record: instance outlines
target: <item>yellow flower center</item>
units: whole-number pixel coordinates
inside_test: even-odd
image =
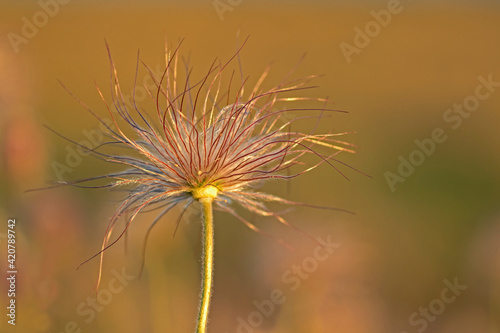
[[[191,191],[193,198],[198,200],[204,198],[208,198],[213,199],[217,196],[218,192],[218,188],[212,185],[207,185],[209,186],[199,187],[201,188],[196,188]]]

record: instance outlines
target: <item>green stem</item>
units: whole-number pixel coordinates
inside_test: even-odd
[[[199,200],[202,205],[203,211],[203,258],[202,289],[198,320],[196,333],[205,333],[207,325],[210,302],[212,291],[213,267],[214,247],[214,230],[213,225],[212,198],[200,198]]]

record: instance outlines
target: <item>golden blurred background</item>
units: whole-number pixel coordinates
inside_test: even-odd
[[[252,218],[256,225],[294,245],[291,252],[272,239],[250,230],[230,216],[216,214],[216,272],[209,332],[300,332],[373,333],[382,332],[500,332],[500,83],[500,4],[496,1],[276,1],[226,0],[204,1],[25,1],[3,0],[0,6],[0,154],[0,243],[0,263],[3,276],[7,270],[7,220],[16,218],[17,308],[16,326],[7,323],[8,280],[1,280],[1,332],[193,332],[196,318],[200,278],[200,235],[199,214],[195,208],[183,220],[175,237],[171,237],[181,210],[169,214],[150,236],[144,274],[139,280],[140,252],[145,231],[155,215],[147,213],[135,220],[128,237],[106,252],[102,285],[97,295],[93,289],[99,260],[75,267],[98,251],[108,222],[116,206],[115,195],[104,190],[97,191],[67,187],[40,192],[24,192],[58,180],[53,163],[68,164],[67,157],[76,147],[45,128],[43,124],[78,142],[98,126],[97,121],[63,90],[58,80],[102,116],[107,112],[95,88],[94,80],[109,98],[109,63],[104,41],[108,42],[124,91],[132,92],[138,49],[142,60],[152,68],[164,66],[164,40],[174,45],[184,37],[181,52],[194,68],[193,76],[200,77],[216,57],[227,61],[244,38],[250,36],[241,54],[242,69],[254,83],[267,65],[272,64],[268,87],[278,82],[306,54],[295,75],[320,74],[313,90],[304,92],[305,96],[329,97],[333,107],[350,111],[322,120],[317,132],[356,131],[346,138],[358,146],[356,155],[343,154],[341,160],[373,177],[367,177],[340,165],[349,182],[327,165],[285,184],[267,184],[263,190],[298,201],[353,210],[353,215],[301,207],[286,215],[289,221],[313,237],[334,242],[331,254],[319,261],[315,242],[269,218]],[[64,175],[65,181],[104,173],[110,168],[95,158],[83,155]]]

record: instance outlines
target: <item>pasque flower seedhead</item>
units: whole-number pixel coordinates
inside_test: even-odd
[[[182,78],[179,72],[179,44],[173,52],[166,51],[166,66],[162,76],[158,77],[144,64],[157,88],[147,90],[156,107],[154,120],[138,104],[133,91],[133,106],[126,102],[119,83],[116,69],[108,49],[110,62],[112,100],[109,104],[101,91],[97,88],[112,120],[112,126],[73,95],[81,104],[109,130],[110,140],[93,149],[81,146],[100,159],[122,166],[122,171],[67,183],[76,186],[120,189],[126,194],[109,222],[100,255],[109,247],[122,237],[139,211],[159,209],[159,213],[146,234],[168,212],[176,205],[182,204],[184,208],[197,201],[203,203],[205,219],[211,223],[212,205],[217,210],[228,212],[253,230],[261,231],[237,213],[234,203],[258,215],[274,217],[279,222],[291,226],[284,218],[267,207],[268,202],[315,207],[257,191],[263,182],[270,180],[287,180],[308,172],[325,163],[338,171],[334,163],[346,165],[335,158],[341,152],[353,152],[349,143],[337,139],[346,133],[314,134],[315,128],[309,133],[291,129],[293,123],[306,118],[316,118],[318,122],[332,112],[346,112],[325,108],[325,99],[289,96],[310,88],[307,84],[314,76],[290,80],[289,75],[279,84],[267,90],[261,88],[269,72],[267,68],[250,91],[245,93],[247,79],[242,76],[240,83],[236,84],[235,71],[228,68],[239,56],[241,47],[226,64],[215,60],[204,76],[198,81],[193,82],[189,66]],[[321,104],[316,108],[279,108],[279,105],[308,101]],[[126,226],[114,240],[110,241],[113,230],[121,217],[126,217]],[[308,155],[314,155],[318,161],[311,165],[303,158]],[[106,179],[106,185],[90,186],[90,181]]]

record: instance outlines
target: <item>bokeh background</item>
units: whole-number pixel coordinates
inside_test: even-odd
[[[172,237],[181,209],[168,215],[150,237],[144,273],[139,280],[140,251],[144,234],[154,215],[144,214],[135,221],[127,238],[106,253],[101,291],[96,295],[93,289],[99,261],[94,260],[76,271],[76,267],[99,250],[109,217],[117,206],[115,193],[72,188],[24,193],[57,180],[54,162],[68,165],[66,159],[75,146],[44,128],[44,124],[77,141],[85,139],[85,132],[98,128],[97,121],[61,88],[57,79],[102,116],[107,112],[95,89],[94,80],[109,98],[109,65],[104,40],[109,44],[124,91],[132,91],[138,48],[143,61],[151,67],[164,66],[164,40],[174,45],[184,37],[181,54],[190,59],[194,77],[200,77],[216,57],[227,61],[244,38],[250,37],[241,54],[242,69],[254,83],[268,64],[273,64],[267,87],[272,87],[307,53],[294,76],[321,74],[313,83],[318,86],[303,96],[330,97],[332,107],[351,111],[323,119],[317,131],[357,131],[344,138],[358,146],[356,155],[343,154],[341,160],[373,177],[339,166],[350,181],[326,165],[287,184],[268,184],[262,189],[294,200],[352,210],[356,215],[297,207],[285,217],[314,238],[319,237],[340,244],[331,255],[292,284],[293,267],[310,261],[318,244],[271,219],[249,217],[256,225],[294,245],[291,252],[272,239],[250,230],[230,216],[216,214],[216,270],[210,332],[370,332],[500,332],[500,310],[500,90],[498,86],[455,130],[442,119],[445,111],[475,93],[480,75],[500,82],[500,4],[496,1],[401,1],[402,10],[348,61],[339,46],[344,42],[354,46],[356,31],[375,19],[370,12],[388,9],[387,1],[82,1],[74,0],[49,9],[54,14],[43,19],[44,2],[3,0],[0,6],[0,184],[0,265],[3,277],[6,270],[6,237],[8,217],[17,219],[18,313],[16,327],[6,324],[7,283],[1,279],[1,332],[190,332],[194,330],[200,283],[200,217],[195,209],[183,218],[176,236]],[[392,191],[386,179],[386,172],[398,173],[399,157],[407,158],[417,147],[414,141],[429,138],[436,127],[445,130],[447,141],[437,144],[434,152]],[[85,155],[63,176],[66,181],[106,172],[109,167],[96,159]],[[259,315],[256,303],[263,304],[276,288],[283,292],[284,302]],[[447,287],[446,281],[466,286],[452,302],[444,303],[442,294]],[[39,25],[34,32],[24,27],[25,39],[14,47],[8,33],[23,36],[23,26],[35,16]],[[427,318],[422,312],[431,305]]]

